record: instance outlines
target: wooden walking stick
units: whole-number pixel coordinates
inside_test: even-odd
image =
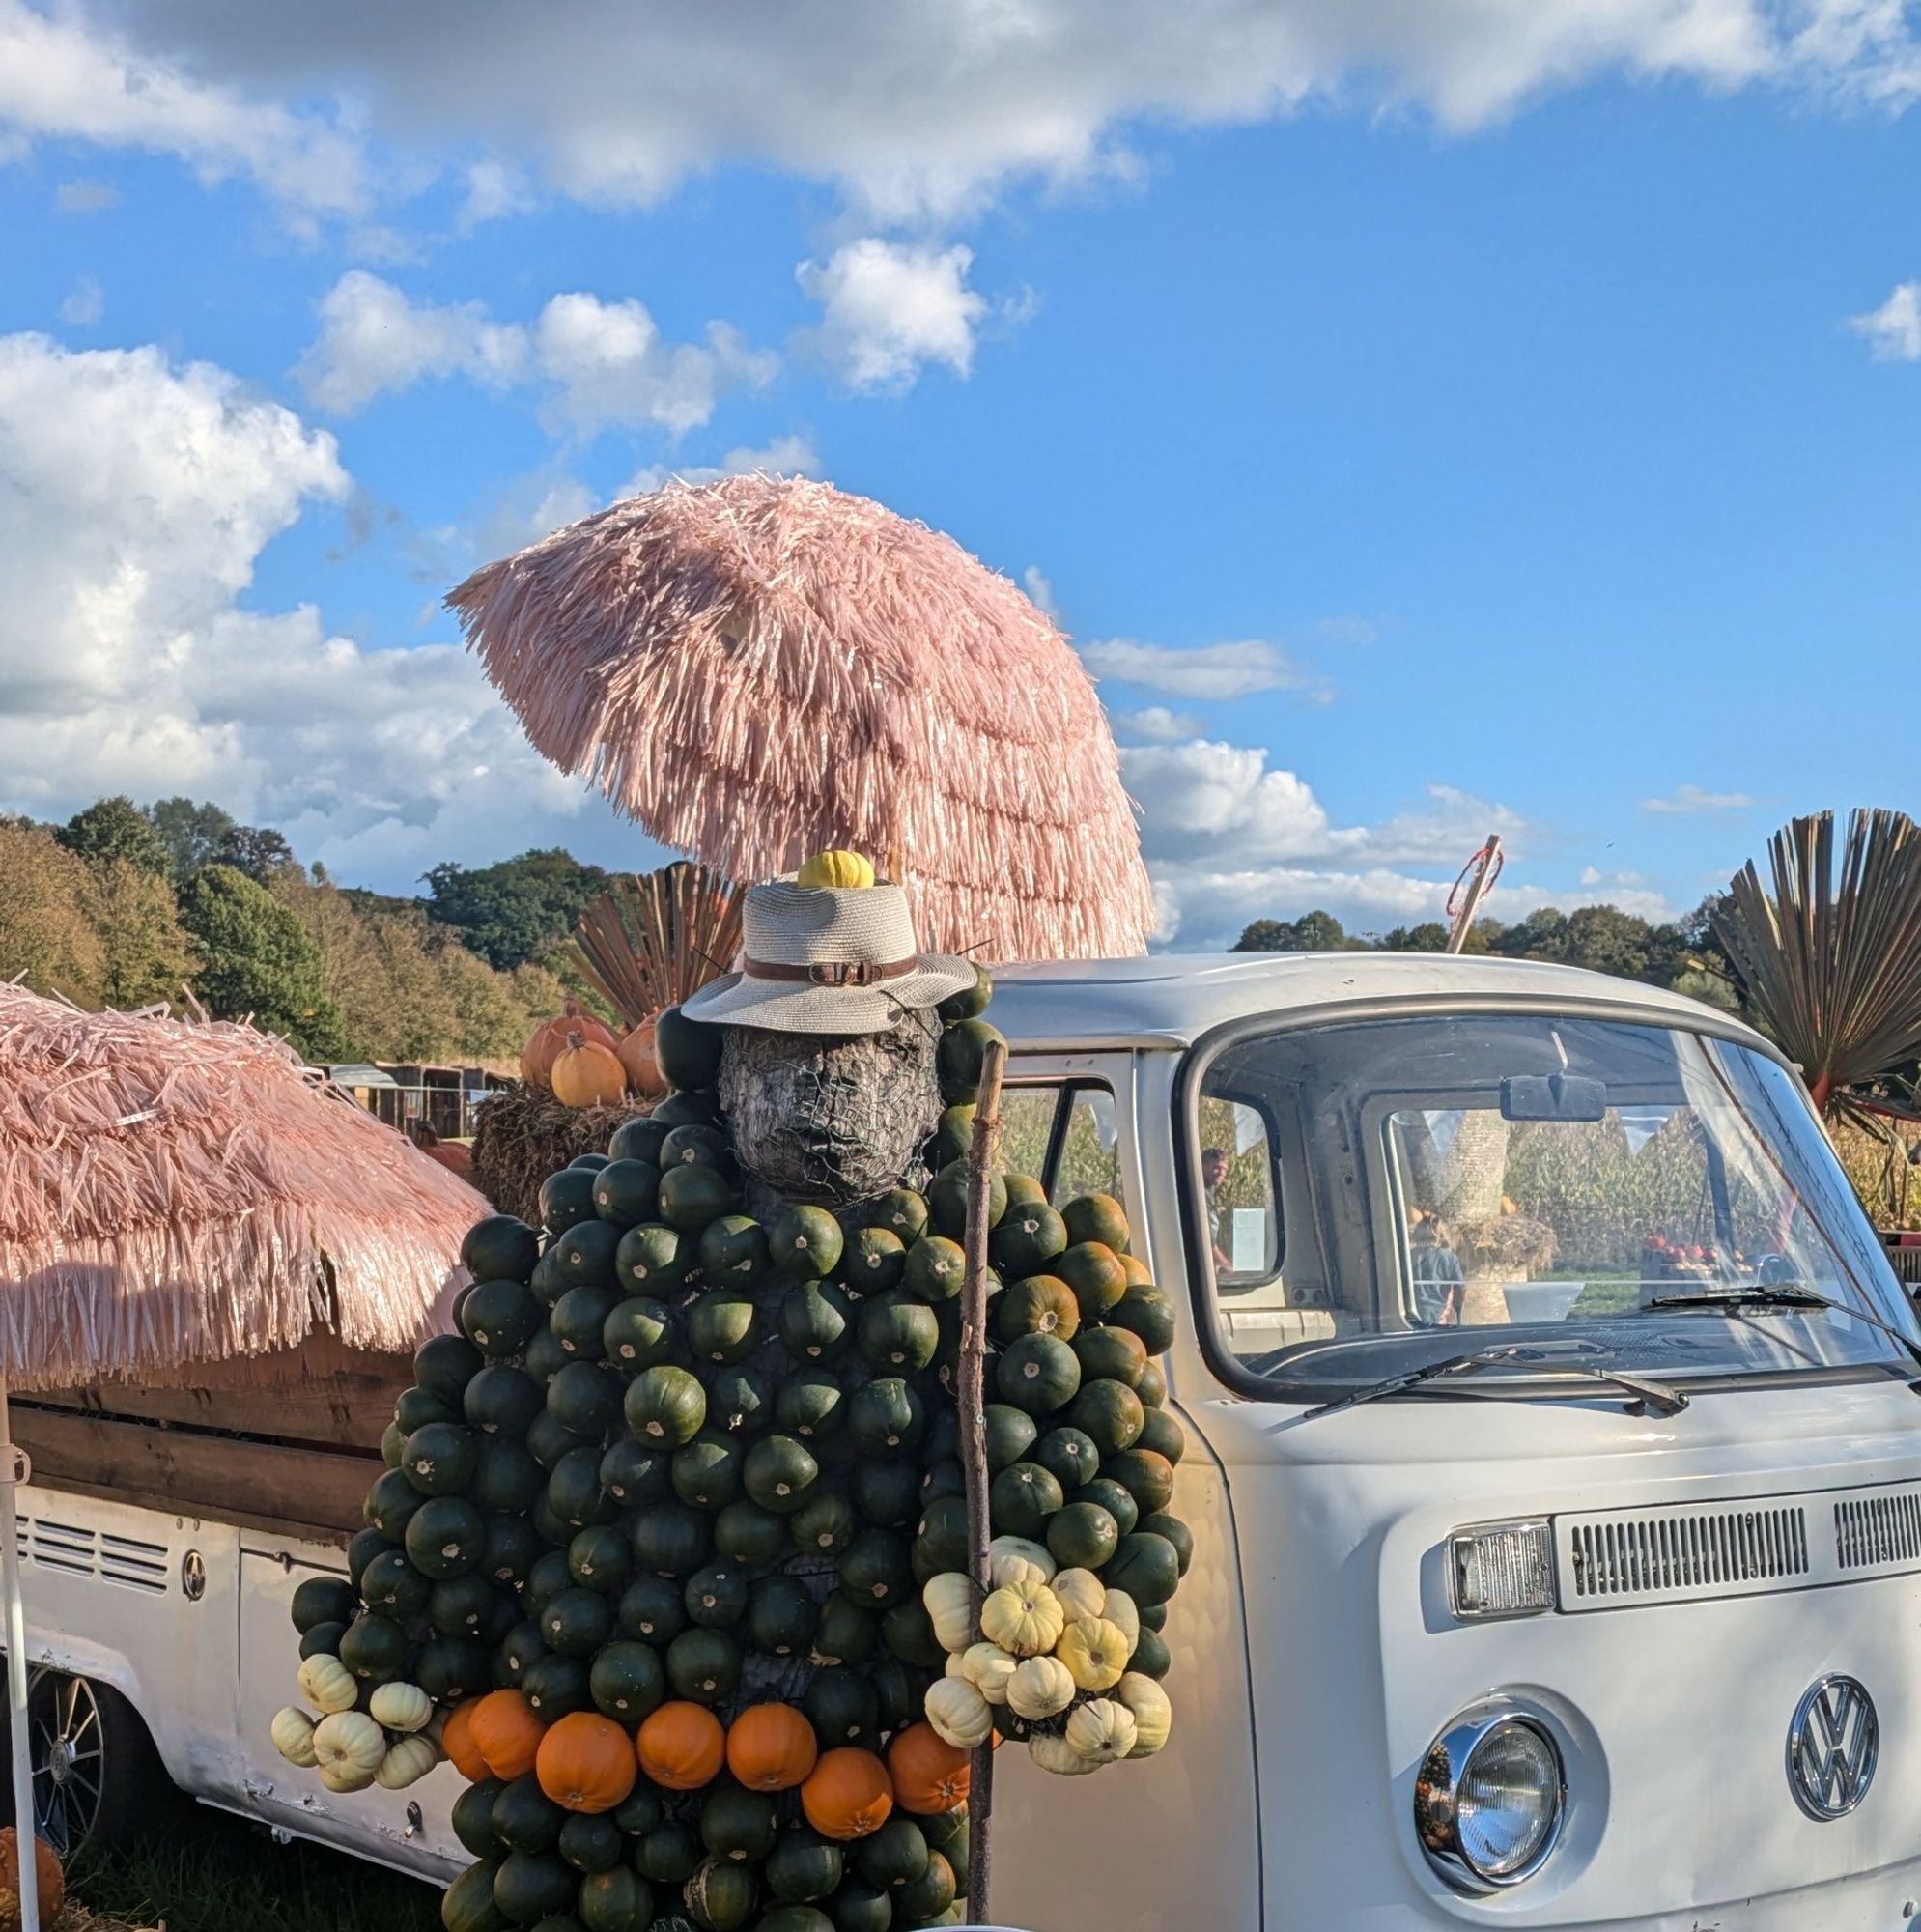
[[[972,1641],[981,1640],[980,1607],[990,1586],[988,1548],[991,1537],[985,1401],[989,1196],[999,1150],[1001,1094],[1007,1054],[1004,1042],[995,1037],[985,1047],[975,1107],[969,1162],[964,1277],[962,1291],[958,1401],[967,1512],[968,1570],[973,1580]],[[990,1829],[994,1756],[990,1738],[973,1750],[970,1775],[968,1919],[975,1924],[989,1923]]]

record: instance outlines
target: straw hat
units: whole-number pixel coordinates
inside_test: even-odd
[[[681,1009],[689,1019],[801,1034],[848,1036],[885,1032],[903,1010],[924,1010],[975,982],[975,968],[963,956],[918,952],[906,894],[898,885],[884,883],[862,887],[811,887],[787,878],[751,888],[744,897],[741,970],[714,980],[688,999]]]

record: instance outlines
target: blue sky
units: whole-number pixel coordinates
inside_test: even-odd
[[[100,790],[187,791],[274,824],[342,879],[405,890],[427,865],[559,841],[605,863],[645,864],[652,848],[529,753],[456,641],[438,598],[474,564],[673,471],[799,467],[940,526],[1048,601],[1102,682],[1173,936],[1219,944],[1250,918],[1325,905],[1365,929],[1430,916],[1483,831],[1501,828],[1513,853],[1497,909],[1608,898],[1652,913],[1688,907],[1796,810],[1913,801],[1905,720],[1919,696],[1921,390],[1921,60],[1901,8],[1859,0],[1533,0],[1511,9],[1440,0],[1412,22],[1385,0],[1198,0],[1173,43],[1170,9],[1048,0],[900,9],[797,4],[771,35],[734,7],[581,5],[570,45],[528,5],[340,6],[321,24],[219,0],[0,1],[0,806],[61,816]]]

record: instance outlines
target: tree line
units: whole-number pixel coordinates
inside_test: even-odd
[[[99,800],[59,825],[0,816],[0,975],[90,1007],[134,1008],[191,997],[216,1018],[246,1017],[284,1037],[309,1060],[460,1063],[513,1060],[535,1024],[558,1010],[573,982],[561,949],[580,911],[606,885],[607,874],[560,851],[532,852],[483,868],[437,866],[411,899],[336,885],[320,865],[304,866],[279,830],[242,825],[218,806],[176,796],[142,807],[124,796]]]

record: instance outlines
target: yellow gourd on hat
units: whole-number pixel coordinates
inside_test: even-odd
[[[801,866],[796,876],[796,883],[802,887],[857,889],[873,887],[877,880],[871,861],[860,853],[845,849],[829,849],[811,857]]]

